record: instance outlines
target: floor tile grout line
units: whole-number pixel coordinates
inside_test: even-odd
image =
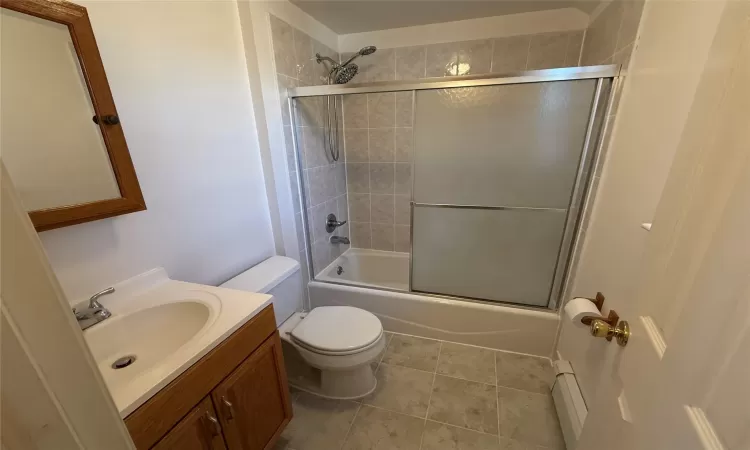
[[[434,387],[437,374],[437,368],[442,350],[443,341],[438,341],[440,342],[438,352],[438,356],[435,367],[435,371],[433,373],[433,377],[432,382],[430,388],[430,394],[428,398],[427,408],[424,419],[423,428],[421,435],[420,441],[419,450],[423,449],[422,448],[426,426],[427,421],[429,416],[429,412],[432,396],[434,391]]]
[[[493,357],[494,361],[495,381],[495,392],[496,408],[498,431],[497,436],[498,434],[498,446],[501,442],[500,439],[500,404],[497,379],[498,374],[497,365],[497,356],[496,353]]]
[[[351,422],[348,427],[346,434],[345,434],[340,446],[339,447],[340,450],[344,447],[349,437],[354,424],[360,411],[362,407],[363,403],[359,402],[361,403],[358,403],[357,409],[353,417]]]

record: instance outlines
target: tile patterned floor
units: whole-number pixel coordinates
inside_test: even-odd
[[[549,391],[554,376],[549,361],[545,359],[411,336],[388,333],[388,344],[384,353],[375,364],[378,386],[375,392],[360,401],[341,401],[327,400],[302,392],[293,392],[294,417],[275,447],[279,450],[565,450],[562,435]]]

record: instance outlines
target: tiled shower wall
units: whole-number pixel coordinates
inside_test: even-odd
[[[286,88],[326,84],[328,71],[325,66],[316,62],[315,52],[339,61],[338,53],[271,14],[272,43],[282,106],[282,118],[284,126],[284,136],[291,187],[294,198],[295,215],[301,263],[306,274],[305,266],[307,261],[302,220],[302,211],[297,180],[297,166],[295,161],[293,133],[297,139],[301,153],[302,177],[306,194],[305,214],[309,224],[314,272],[318,273],[349,247],[343,244],[333,245],[328,242],[329,235],[324,228],[326,216],[333,212],[339,220],[348,220],[345,171],[343,153],[340,162],[333,161],[326,151],[324,128],[325,103],[322,98],[306,98],[297,102],[297,127],[294,131],[287,105]],[[348,225],[336,230],[335,235],[349,237]]]
[[[412,178],[413,127],[413,92],[351,95],[344,98],[344,125],[351,233],[353,247],[402,252],[410,251],[410,205]],[[458,75],[493,73],[572,66],[578,66],[584,32],[549,33],[484,40],[376,50],[374,54],[356,59],[361,71],[352,82],[402,80]],[[352,54],[342,54],[343,61]]]

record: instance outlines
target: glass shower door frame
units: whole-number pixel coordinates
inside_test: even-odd
[[[435,78],[407,81],[365,83],[353,85],[327,85],[292,88],[287,90],[292,130],[296,130],[295,100],[299,98],[321,96],[426,90],[511,84],[534,83],[591,79],[597,80],[580,159],[566,217],[548,302],[546,309],[555,309],[569,274],[570,264],[570,254],[580,230],[580,217],[584,196],[588,191],[592,163],[595,159],[601,136],[602,124],[611,103],[611,87],[619,75],[620,65],[602,65],[598,66],[575,67],[518,72],[504,75],[489,75]],[[309,280],[315,279],[307,218],[305,213],[306,193],[303,187],[300,147],[293,131],[293,140],[302,208],[302,216]],[[466,299],[466,298],[412,290],[413,257],[410,250],[409,273],[409,291],[436,297]],[[413,185],[410,204],[411,242],[413,246],[414,195]],[[482,299],[467,299],[494,304],[503,302]],[[440,207],[468,207],[465,205],[429,205]],[[529,307],[523,305],[511,304],[518,307]],[[417,113],[413,104],[412,113]],[[416,102],[415,94],[412,102]]]

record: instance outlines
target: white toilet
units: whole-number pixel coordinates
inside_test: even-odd
[[[385,338],[380,320],[373,314],[362,309],[346,306],[330,306],[314,308],[308,313],[301,313],[304,288],[298,263],[291,258],[274,256],[221,285],[226,288],[273,294],[273,303],[283,347],[289,382],[292,386],[327,398],[342,399],[352,399],[364,397],[373,391],[377,384],[371,364],[385,349]]]

